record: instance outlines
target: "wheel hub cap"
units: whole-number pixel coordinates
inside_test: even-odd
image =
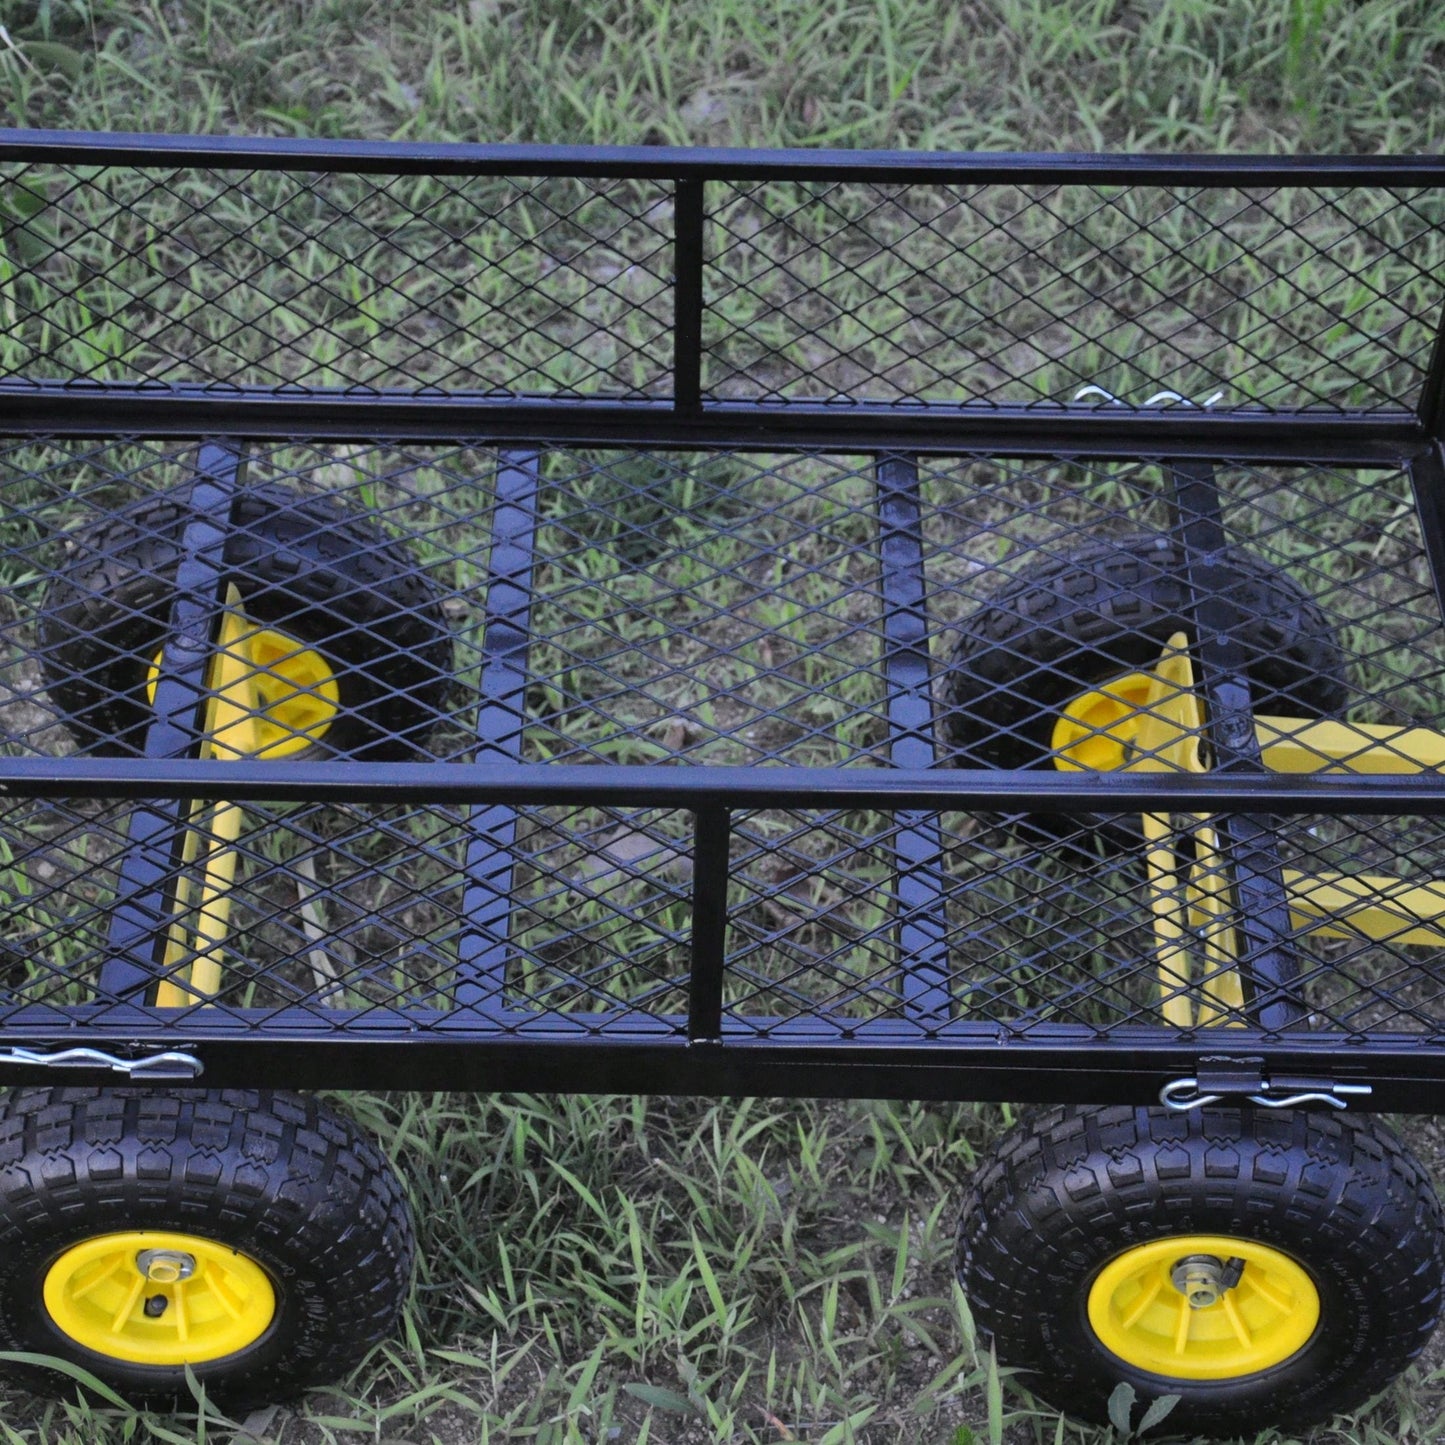
[[[266,1273],[250,1258],[214,1240],[162,1231],[131,1231],[93,1237],[66,1250],[47,1271],[42,1289],[45,1307],[59,1331],[84,1348],[127,1363],[163,1366],[202,1362],[233,1354],[255,1343],[267,1331],[276,1312],[276,1294]]]
[[[1217,1303],[1227,1289],[1235,1287],[1242,1272],[1243,1262],[1237,1259],[1225,1264],[1213,1256],[1191,1256],[1178,1262],[1171,1272],[1171,1284],[1183,1295],[1193,1309],[1207,1308]]]
[[[1200,1380],[1230,1379],[1257,1373],[1289,1359],[1308,1343],[1320,1320],[1319,1294],[1306,1271],[1288,1255],[1252,1240],[1218,1236],[1177,1236],[1135,1246],[1108,1262],[1090,1288],[1087,1300],[1088,1321],[1098,1341],[1108,1351],[1131,1367],[1168,1378]]]
[[[277,758],[296,753],[322,739],[339,711],[339,690],[335,674],[325,657],[276,629],[257,627],[233,612],[228,611],[206,684],[212,693],[207,724],[211,756],[237,758]],[[161,664],[158,654],[148,672],[148,697],[153,703]]]
[[[195,1256],[182,1251],[161,1249],[147,1249],[137,1255],[136,1266],[146,1279],[161,1284],[173,1284],[192,1277],[196,1270]]]

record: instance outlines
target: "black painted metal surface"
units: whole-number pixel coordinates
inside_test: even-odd
[[[1435,161],[619,152],[0,133],[0,506],[0,727],[0,1048],[192,1049],[210,1081],[931,1096],[1145,1098],[1220,1050],[1262,1058],[1267,1073],[1373,1083],[1380,1107],[1437,1108],[1445,1057],[1445,793],[1437,774],[1272,777],[1241,719],[1272,695],[1252,659],[1289,638],[1230,594],[1220,556],[1241,548],[1299,598],[1295,627],[1334,639],[1348,691],[1319,709],[1360,723],[1438,728],[1445,711],[1439,416],[1445,385],[1445,165]],[[1135,665],[1150,625],[1090,573],[1100,541],[1144,535],[1180,542],[1177,591],[1211,714],[1210,775],[1061,773],[1047,759],[1038,679],[1062,668],[1082,690]],[[248,613],[331,659],[342,717],[404,718],[405,744],[236,764],[197,757],[207,672],[187,640],[216,633],[233,585]],[[1223,839],[1246,1003],[1208,1026],[1166,1028],[1137,817],[1171,813],[1187,870],[1192,819],[1213,818]],[[181,880],[205,884],[184,824],[203,798],[242,802],[220,992],[179,1008],[149,1002],[162,975],[183,986],[194,958],[169,935]],[[957,743],[951,679],[986,617],[1001,619],[990,718],[1003,771]],[[76,725],[77,667],[90,689],[140,698],[155,714],[139,750]],[[239,521],[232,490],[274,486],[327,504],[300,522]],[[1362,877],[1395,918],[1369,930],[1301,898]],[[105,542],[115,518],[144,521],[157,493],[184,502],[190,520],[172,541]],[[1093,611],[1029,628],[1030,580],[1060,570]],[[101,659],[65,632],[63,599],[127,640]],[[1284,701],[1307,715],[1328,690],[1297,685]],[[264,691],[285,690],[285,658],[262,665]],[[1028,816],[1075,820],[1043,837]],[[0,1058],[7,1079],[46,1072]]]

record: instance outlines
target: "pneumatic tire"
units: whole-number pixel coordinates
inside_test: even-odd
[[[1122,1381],[1134,1387],[1138,1416],[1163,1394],[1181,1397],[1160,1427],[1161,1435],[1251,1436],[1268,1425],[1297,1430],[1359,1404],[1381,1389],[1423,1349],[1441,1312],[1442,1212],[1425,1173],[1389,1129],[1369,1118],[1331,1113],[1211,1107],[1180,1115],[1157,1108],[1061,1106],[1042,1111],[1018,1127],[979,1171],[963,1207],[958,1239],[957,1270],[981,1331],[1036,1395],[1082,1419],[1108,1424],[1108,1399]],[[1178,1268],[1208,1258],[1223,1267],[1238,1259],[1241,1273],[1216,1300],[1196,1309],[1174,1281]]]
[[[233,1409],[269,1403],[341,1377],[393,1330],[409,1287],[414,1249],[411,1221],[398,1179],[376,1147],[354,1124],[312,1099],[274,1091],[100,1090],[68,1087],[11,1089],[0,1100],[0,1349],[68,1359],[132,1401],[166,1407],[189,1400],[187,1365],[214,1399]],[[52,1394],[60,1377],[41,1368],[6,1363],[0,1368],[31,1388]]]
[[[1072,698],[1117,677],[1152,667],[1173,633],[1190,631],[1189,594],[1178,547],[1167,535],[1090,542],[1013,579],[965,621],[942,690],[944,738],[955,766],[1035,770],[1053,767],[1052,736],[1057,718]],[[1257,713],[1317,717],[1341,711],[1347,699],[1344,656],[1334,631],[1315,602],[1288,575],[1242,549],[1224,554],[1230,580],[1224,592],[1241,620],[1232,637],[1242,654]],[[1109,852],[1135,847],[1143,834],[1136,820],[1035,813],[1007,821],[1017,834],[1043,846],[1064,838],[1084,852],[1082,834],[1090,830]]]
[[[438,591],[405,548],[331,496],[307,496],[268,483],[236,493],[224,546],[223,588],[235,585],[248,619],[317,654],[336,689],[333,712],[310,752],[357,758],[404,758],[420,750],[437,719],[450,683],[452,647]],[[165,493],[144,497],[96,525],[67,537],[65,558],[45,598],[39,636],[43,677],[68,729],[86,752],[115,755],[139,755],[152,716],[147,681],[165,640],[189,508],[184,494]]]

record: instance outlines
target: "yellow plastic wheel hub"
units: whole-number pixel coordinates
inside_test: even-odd
[[[1149,673],[1134,673],[1115,679],[1100,689],[1087,691],[1072,699],[1056,720],[1051,742],[1057,768],[1068,770],[1112,771],[1125,769],[1136,756],[1136,735],[1149,719],[1148,708],[1158,685]]]
[[[134,1364],[170,1366],[214,1360],[248,1348],[264,1335],[276,1314],[276,1294],[268,1276],[256,1262],[225,1245],[203,1237],[164,1231],[129,1231],[93,1237],[66,1250],[47,1271],[43,1287],[44,1305],[61,1333],[94,1353]]]
[[[1128,1365],[1151,1374],[1182,1380],[1226,1380],[1252,1375],[1288,1360],[1309,1342],[1321,1321],[1318,1291],[1304,1268],[1288,1255],[1250,1239],[1192,1234],[1162,1239],[1128,1249],[1107,1264],[1090,1289],[1087,1302],[1088,1322],[1102,1346]],[[1198,1298],[1213,1299],[1201,1305],[1192,1303],[1183,1286],[1192,1261],[1215,1261],[1202,1267],[1204,1278],[1238,1272],[1237,1283],[1222,1289],[1206,1288]]]
[[[1055,766],[1062,770],[1206,771],[1201,745],[1205,720],[1185,632],[1172,633],[1151,671],[1125,674],[1072,698],[1056,718],[1051,737]]]
[[[278,630],[256,626],[228,611],[208,682],[213,696],[208,708],[209,744],[212,757],[278,758],[293,754],[321,740],[339,711],[339,690],[333,668],[322,655]],[[162,659],[157,655],[148,672],[148,697],[153,702]]]

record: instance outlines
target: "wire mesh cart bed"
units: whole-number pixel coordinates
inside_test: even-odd
[[[174,1397],[188,1368],[228,1401],[262,1401],[336,1375],[393,1327],[414,1251],[400,1184],[358,1128],[297,1088],[512,1089],[1016,1100],[1039,1104],[970,1183],[957,1265],[982,1330],[1047,1400],[1099,1420],[1116,1385],[1179,1398],[1169,1428],[1218,1433],[1318,1420],[1375,1392],[1424,1347],[1438,1315],[1444,1230],[1426,1174],[1372,1110],[1437,1111],[1445,1094],[1445,463],[1445,163],[1420,160],[967,156],[469,147],[0,132],[0,1078],[0,1348],[60,1354],[141,1399]]]

